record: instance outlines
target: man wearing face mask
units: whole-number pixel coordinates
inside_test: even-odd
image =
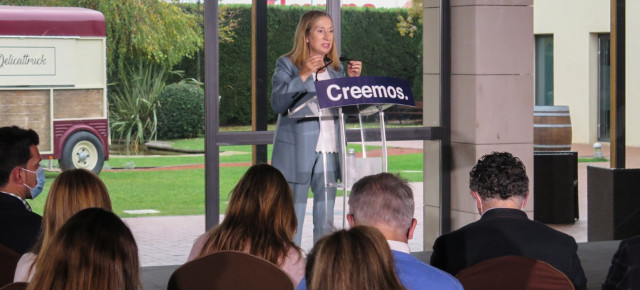
[[[39,165],[41,157],[37,147],[39,143],[39,137],[35,131],[22,129],[16,126],[0,128],[0,244],[12,249],[22,255],[31,248],[39,235],[41,224],[41,216],[33,212],[25,199],[33,199],[42,192],[45,180],[44,171]]]
[[[526,213],[521,210],[525,206],[529,192],[529,180],[526,174],[526,168],[520,159],[506,152],[494,152],[482,157],[470,172],[470,188],[481,216],[479,220],[450,233],[442,235],[435,241],[430,264],[454,275],[460,271],[475,264],[490,259],[510,255],[523,256],[546,262],[564,273],[574,284],[576,289],[586,289],[587,281],[577,253],[577,245],[574,238],[551,228],[539,222],[528,219]]]

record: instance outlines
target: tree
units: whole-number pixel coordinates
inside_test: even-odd
[[[84,7],[100,11],[105,15],[107,36],[107,55],[109,76],[120,73],[125,63],[132,62],[136,63],[139,58],[151,64],[164,66],[169,68],[178,63],[185,57],[193,56],[203,45],[203,36],[202,29],[198,24],[196,15],[185,13],[175,4],[178,2],[168,2],[161,0],[0,0],[2,4],[15,5],[42,6],[65,6]]]
[[[417,25],[422,25],[422,21],[423,13],[422,9],[423,7],[423,0],[411,0],[412,4],[409,10],[409,14],[406,19],[401,15],[398,16],[398,22],[396,25],[399,33],[403,36],[407,36],[413,37],[414,33],[418,31]]]
[[[192,56],[203,44],[203,34],[195,16],[183,12],[177,5],[160,0],[68,0],[72,6],[84,7],[101,11],[105,16],[107,23],[109,73],[114,73],[116,68],[123,68],[125,63],[138,59],[142,59],[152,64],[164,66],[169,68],[178,63],[185,57]]]

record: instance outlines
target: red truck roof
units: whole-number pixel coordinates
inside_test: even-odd
[[[85,8],[71,7],[42,7],[20,6],[0,6],[0,35],[25,36],[87,36],[106,37],[104,16],[101,12]]]

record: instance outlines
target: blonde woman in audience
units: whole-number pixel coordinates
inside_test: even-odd
[[[96,207],[105,209],[111,211],[111,202],[106,187],[99,177],[92,172],[82,169],[65,170],[58,175],[51,186],[45,205],[43,215],[42,230],[38,240],[31,252],[25,253],[18,262],[14,277],[14,281],[19,282],[26,282],[30,281],[36,267],[42,258],[39,254],[51,241],[57,230],[72,216],[80,210],[91,207]]]
[[[288,274],[296,286],[304,274],[304,262],[300,250],[292,240],[297,226],[297,221],[293,205],[293,199],[291,190],[283,175],[275,168],[267,164],[258,164],[250,167],[240,180],[231,193],[224,220],[216,227],[199,237],[196,241],[189,256],[188,261],[220,251],[227,250],[243,251],[267,260],[278,266]]]
[[[340,230],[318,241],[307,257],[307,263],[305,272],[307,289],[312,290],[344,290],[351,289],[374,290],[386,290],[405,289],[396,274],[394,267],[394,260],[388,244],[385,238],[376,228],[369,226],[356,226],[348,230]]]
[[[141,289],[139,270],[138,250],[133,235],[127,226],[114,214],[110,211],[98,208],[89,208],[80,211],[73,216],[57,231],[49,243],[42,248],[43,254],[37,266],[34,276],[27,289],[32,290],[54,289],[59,290],[136,290]]]

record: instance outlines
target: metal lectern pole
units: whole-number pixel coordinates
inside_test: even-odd
[[[346,161],[347,163],[346,155],[347,151],[346,140],[345,123],[345,119],[343,111],[340,106],[339,111],[340,141],[341,139],[340,145],[341,149],[341,163],[340,161],[342,172],[341,185],[343,192],[343,205],[342,224],[342,228],[345,228],[346,226],[345,222],[346,218],[347,190],[347,185],[348,171]]]
[[[388,171],[387,164],[387,152],[386,135],[386,131],[384,119],[384,113],[382,105],[377,105],[377,106],[379,113],[380,124],[381,130],[382,152],[382,169],[383,173]]]

